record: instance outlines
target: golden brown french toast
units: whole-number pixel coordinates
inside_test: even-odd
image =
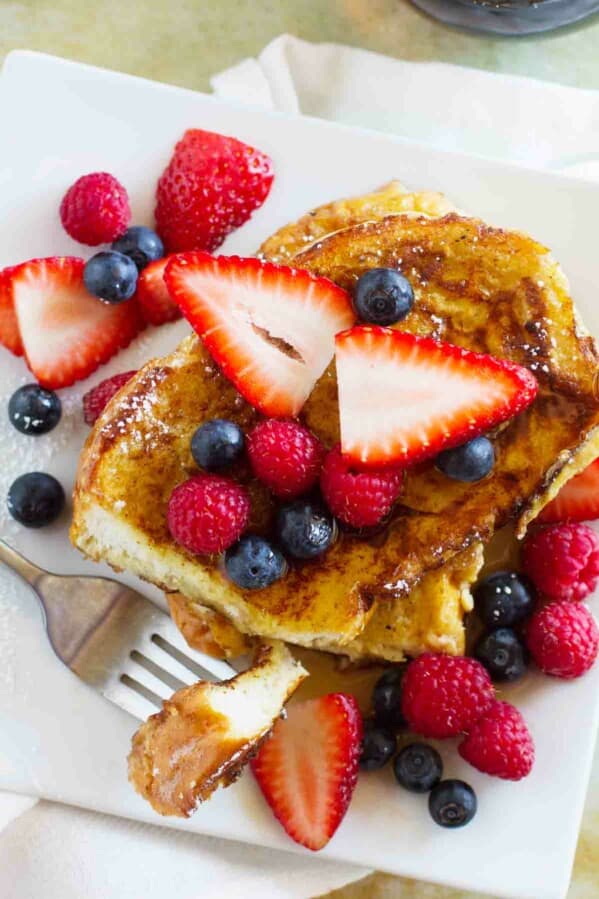
[[[508,519],[519,515],[521,530],[562,484],[599,453],[599,406],[593,392],[597,365],[594,343],[579,331],[563,274],[544,248],[524,235],[489,228],[480,222],[451,215],[437,221],[412,214],[417,203],[393,185],[370,196],[327,206],[312,213],[311,241],[320,228],[336,231],[299,254],[295,263],[350,287],[364,270],[375,265],[399,265],[415,286],[416,304],[400,327],[521,362],[535,371],[542,385],[533,407],[499,431],[494,440],[499,460],[491,477],[477,485],[452,482],[428,465],[409,473],[404,494],[387,531],[369,542],[346,532],[324,558],[292,568],[284,579],[261,591],[243,591],[224,578],[215,559],[195,557],[173,543],[166,525],[166,504],[173,487],[196,470],[189,450],[190,436],[201,422],[213,417],[232,418],[247,430],[258,416],[219,372],[197,338],[189,337],[171,357],[149,364],[111,403],[95,427],[84,452],[75,495],[73,541],[92,558],[103,559],[224,614],[243,633],[276,637],[303,645],[393,659],[443,645],[453,652],[463,651],[463,603],[480,564],[478,544]],[[339,438],[335,375],[332,366],[319,381],[302,414],[307,423],[328,446]],[[234,472],[250,489],[253,506],[252,531],[267,532],[274,509],[270,495],[242,468]],[[261,247],[266,256],[282,245],[289,256],[307,244],[308,224],[303,219]],[[440,566],[460,552],[464,561],[447,570]],[[444,200],[437,195],[428,210],[443,210]],[[391,209],[394,215],[379,222],[368,221]],[[400,204],[412,204],[411,215],[401,214]],[[424,575],[419,591],[405,597]],[[366,221],[338,231],[347,222]],[[389,620],[377,610],[382,602]]]

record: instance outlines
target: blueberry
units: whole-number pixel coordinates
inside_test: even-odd
[[[475,646],[474,655],[487,669],[494,680],[503,681],[514,681],[518,679],[525,673],[527,664],[527,652],[515,632],[509,628],[498,628],[481,638]]]
[[[8,511],[15,520],[27,527],[39,528],[49,524],[57,519],[62,512],[65,502],[65,495],[61,484],[52,476],[44,473],[32,472],[21,476],[14,481],[9,490],[7,500]]]
[[[230,579],[241,588],[248,589],[258,589],[265,588],[279,579],[286,573],[286,562],[281,552],[264,538],[254,535],[248,535],[243,537],[235,544],[225,552],[225,570]]]
[[[243,432],[239,426],[231,421],[223,419],[212,419],[201,425],[194,433],[191,442],[191,450],[193,458],[198,465],[208,471],[216,471],[230,466],[238,459],[244,448],[244,437]]]
[[[364,273],[356,283],[353,300],[355,311],[362,321],[376,325],[387,326],[402,320],[409,314],[414,302],[414,294],[410,283],[397,269],[383,268],[375,268]]]
[[[405,668],[395,667],[387,670],[377,681],[373,690],[372,702],[376,721],[383,726],[396,730],[405,727],[405,720],[401,712],[401,685]]]
[[[84,269],[84,282],[87,289],[91,294],[111,304],[119,304],[131,298],[136,290],[138,273],[134,262],[122,253],[110,251],[102,251],[91,257],[87,262]]]
[[[442,827],[451,828],[461,827],[470,822],[477,812],[477,800],[473,789],[465,782],[455,779],[449,779],[440,782],[434,787],[429,795],[429,811],[434,821]]]
[[[453,449],[445,450],[438,454],[435,461],[437,469],[447,476],[455,480],[466,482],[476,482],[487,476],[492,469],[495,461],[495,455],[493,445],[488,438],[479,436]]]
[[[366,771],[381,769],[393,756],[397,747],[396,736],[390,731],[381,727],[373,720],[367,720],[364,724],[364,732],[360,762],[360,767]]]
[[[61,417],[62,407],[60,399],[55,392],[42,388],[39,384],[31,383],[21,387],[11,396],[8,407],[9,420],[17,430],[24,434],[31,435],[40,435],[51,431],[58,423]]]
[[[429,791],[439,783],[442,777],[443,767],[441,756],[433,747],[421,742],[414,742],[404,747],[397,756],[394,762],[394,772],[397,782],[406,789],[416,793],[424,793]]]
[[[144,226],[132,226],[123,235],[112,243],[111,249],[129,257],[140,271],[151,262],[164,257],[165,251],[161,238],[151,229]]]
[[[331,546],[336,537],[336,525],[334,520],[328,512],[321,506],[313,502],[304,500],[298,500],[281,507],[277,515],[276,528],[279,540],[284,550],[292,556],[299,559],[310,559],[321,555]]]
[[[534,607],[535,599],[534,589],[528,578],[514,571],[498,571],[488,576],[478,584],[474,592],[475,606],[480,619],[488,627],[497,627],[512,626],[531,615]]]

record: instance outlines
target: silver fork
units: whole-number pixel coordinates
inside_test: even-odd
[[[32,587],[43,609],[47,634],[55,654],[73,673],[108,699],[140,719],[144,719],[161,707],[162,701],[174,692],[199,680],[220,681],[233,676],[238,672],[226,663],[190,649],[170,617],[136,591],[117,581],[102,577],[57,575],[39,568],[0,540],[0,561],[13,570]]]

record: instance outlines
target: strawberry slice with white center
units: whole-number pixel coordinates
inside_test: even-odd
[[[287,708],[287,718],[278,720],[269,739],[263,744],[251,764],[254,774],[265,797],[273,812],[291,838],[311,850],[319,850],[327,844],[339,826],[348,808],[357,780],[363,728],[361,715],[355,698],[349,694],[334,693],[293,704]]]
[[[597,459],[579,474],[574,477],[563,486],[557,495],[542,511],[537,520],[542,523],[577,522],[599,519],[599,459]]]
[[[118,305],[106,304],[86,291],[83,281],[84,260],[76,257],[49,257],[28,261],[14,268],[11,276],[14,305],[27,363],[41,385],[50,389],[60,389],[85,378],[122,348],[126,347],[144,325],[135,299]]]
[[[15,267],[8,267],[0,271],[0,343],[16,356],[23,356],[23,348],[14,307],[12,287],[12,275]]]
[[[457,446],[507,420],[523,410],[534,400],[538,387],[535,376],[527,369],[512,362],[469,351],[454,345],[392,329],[370,326],[359,326],[336,336],[336,361],[339,395],[342,452],[356,465],[371,466],[391,464],[405,466],[433,457],[441,450]]]
[[[176,256],[167,267],[165,277],[169,293],[192,325],[225,375],[250,404],[269,417],[289,417],[297,415],[333,356],[335,334],[353,324],[355,317],[349,295],[327,279],[314,276],[308,272],[261,261],[255,258],[213,257],[203,251]]]

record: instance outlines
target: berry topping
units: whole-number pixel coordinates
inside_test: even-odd
[[[83,244],[94,246],[111,241],[123,234],[129,223],[131,215],[127,192],[115,177],[108,173],[90,173],[81,177],[69,188],[62,200],[60,207],[60,216],[63,227],[70,237]]]
[[[62,404],[57,394],[52,391],[44,389],[37,384],[28,384],[21,387],[11,396],[8,407],[8,414],[10,422],[19,432],[29,435],[42,435],[54,429],[60,420],[62,412]]]
[[[599,537],[591,528],[584,524],[572,523],[551,526],[531,534],[525,541],[522,557],[523,567],[539,591],[550,599],[576,601],[581,600],[594,591],[599,579]]]
[[[599,519],[599,458],[579,474],[567,481],[556,496],[542,511],[537,520],[542,523],[575,522]]]
[[[84,283],[89,293],[107,303],[114,304],[119,304],[131,298],[136,291],[138,274],[136,266],[130,258],[114,251],[103,251],[94,255],[86,262],[84,270]]]
[[[127,256],[134,262],[139,272],[146,268],[149,264],[162,258],[165,254],[163,242],[155,231],[145,226],[132,226],[117,240],[112,243],[111,249]]]
[[[61,484],[52,476],[45,473],[31,472],[18,477],[12,484],[8,492],[7,505],[10,515],[17,521],[26,527],[33,528],[40,528],[53,522],[60,516],[65,504],[65,495]]]
[[[16,356],[23,356],[23,347],[13,301],[12,278],[13,267],[8,267],[0,271],[0,344]]]
[[[191,453],[197,465],[208,471],[217,471],[231,466],[240,456],[244,450],[245,440],[243,432],[239,426],[234,422],[222,419],[212,419],[204,423],[194,432],[191,442]]]
[[[481,772],[509,780],[517,781],[527,776],[531,771],[535,756],[534,743],[522,716],[514,706],[506,702],[496,701],[486,713],[473,726],[459,747],[459,752],[462,757]]]
[[[416,793],[423,793],[428,792],[440,782],[443,770],[442,760],[438,752],[433,747],[423,743],[416,742],[407,745],[400,751],[394,762],[394,772],[397,782],[406,789]]]
[[[276,528],[279,541],[284,550],[290,555],[298,559],[310,559],[321,555],[328,550],[335,540],[337,535],[335,522],[327,512],[319,505],[311,501],[297,500],[280,508],[276,521]]]
[[[334,350],[334,335],[353,323],[354,315],[349,297],[344,291],[325,278],[318,278],[304,271],[262,262],[255,258],[223,257],[215,258],[205,253],[194,253],[174,258],[167,267],[165,277],[169,292],[223,371],[246,400],[265,415],[275,417],[294,417],[300,410],[315,384],[330,363]]]
[[[211,252],[220,246],[228,234],[246,222],[254,211],[262,205],[268,195],[274,177],[271,159],[258,150],[231,137],[198,129],[187,130],[175,147],[173,156],[158,182],[155,215],[157,228],[169,252],[204,250]]]
[[[89,425],[93,425],[107,406],[109,402],[124,385],[130,381],[133,376],[138,372],[131,370],[113,376],[102,381],[89,391],[83,397],[83,413],[85,422]]]
[[[495,456],[493,445],[489,439],[483,436],[479,436],[457,447],[442,451],[435,459],[436,468],[442,473],[454,480],[473,483],[481,480],[489,474],[494,466]]]
[[[520,678],[526,672],[527,656],[526,651],[513,629],[503,627],[492,631],[477,642],[473,655],[480,661],[489,672],[494,681],[514,681]]]
[[[14,302],[28,365],[41,385],[52,390],[65,387],[85,378],[122,348],[127,346],[144,325],[137,304],[133,302],[118,306],[101,303],[86,290],[83,281],[84,260],[72,257],[52,257],[32,260],[15,267],[12,276]]]
[[[326,456],[320,480],[322,494],[328,506],[335,516],[348,525],[355,528],[374,526],[384,519],[390,512],[401,491],[403,480],[403,472],[398,469],[386,469],[362,471],[353,471],[351,462],[341,454],[340,447],[336,446]]]
[[[235,584],[244,589],[263,589],[283,577],[287,566],[284,557],[278,549],[262,537],[254,535],[249,535],[241,538],[238,542],[228,549],[225,555],[225,569],[228,576]]]
[[[269,487],[276,496],[285,499],[293,499],[309,491],[318,480],[325,452],[324,447],[311,431],[297,423],[292,421],[270,419],[257,424],[247,437],[248,454],[252,468],[257,478]]]
[[[429,795],[429,811],[435,823],[446,828],[459,828],[469,823],[475,816],[477,809],[477,800],[474,790],[465,782],[455,779],[450,779],[439,782],[432,790]]]
[[[586,673],[592,666],[597,656],[599,641],[599,629],[590,611],[582,604],[563,601],[549,603],[533,615],[527,625],[526,637],[528,648],[536,665],[546,674],[565,679],[577,678]]]
[[[376,268],[368,271],[360,277],[355,286],[353,302],[358,317],[364,322],[382,326],[391,325],[404,319],[410,311],[414,302],[414,294],[410,283],[397,269]]]
[[[167,265],[172,257],[166,257],[150,263],[142,270],[138,278],[136,296],[145,320],[152,325],[159,326],[179,319],[182,315],[181,311],[171,298],[164,279],[164,273]]]
[[[250,499],[245,488],[231,479],[212,475],[201,474],[190,478],[174,489],[169,500],[167,517],[169,530],[174,540],[192,553],[201,554],[220,553],[237,541],[247,526],[250,512]]]
[[[454,736],[468,731],[474,723],[490,706],[494,698],[494,691],[488,672],[478,661],[465,657],[457,657],[432,653],[425,653],[410,663],[404,676],[402,688],[402,712],[411,730],[424,736],[438,739]]]
[[[397,748],[397,741],[393,732],[383,728],[372,720],[366,720],[364,724],[364,731],[360,761],[360,769],[367,771],[379,770],[392,758]]]
[[[253,772],[264,795],[273,812],[291,838],[311,850],[323,849],[337,830],[348,808],[357,780],[363,730],[361,715],[353,695],[333,693],[321,697],[291,704],[288,708],[286,719],[279,719],[273,729],[272,735],[262,746],[252,764]]]
[[[388,669],[377,679],[373,690],[372,701],[375,719],[378,724],[397,731],[405,727],[406,723],[401,710],[401,699],[402,681],[405,671],[405,667],[394,667]]]
[[[479,618],[488,628],[505,627],[510,627],[525,619],[532,613],[534,606],[534,589],[527,577],[514,571],[498,571],[483,579],[477,586],[474,592],[475,605]]]
[[[405,332],[372,326],[357,326],[336,336],[336,365],[338,378],[342,452],[357,464],[372,466],[390,464],[406,465],[436,456],[441,450],[457,446],[521,412],[532,402],[537,392],[537,381],[529,370],[511,362]]]

